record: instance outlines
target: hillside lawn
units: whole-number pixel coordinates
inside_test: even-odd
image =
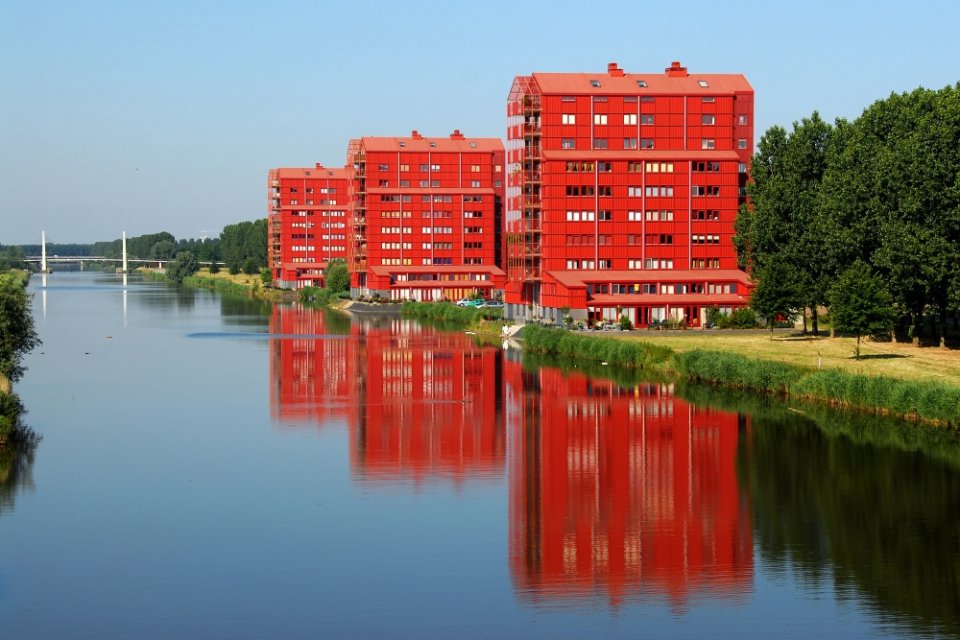
[[[783,362],[815,369],[818,363],[818,351],[822,356],[822,368],[838,368],[852,372],[870,375],[883,375],[907,379],[937,380],[960,387],[960,351],[928,347],[920,348],[908,343],[876,342],[866,339],[861,342],[861,360],[853,358],[855,338],[847,337],[805,336],[793,330],[777,330],[772,341],[768,331],[709,330],[663,331],[636,330],[629,332],[605,332],[598,334],[619,339],[640,340],[669,347],[680,352],[697,349],[735,352],[748,357]]]

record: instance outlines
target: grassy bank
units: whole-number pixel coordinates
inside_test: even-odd
[[[595,362],[606,361],[609,365],[638,369],[650,369],[680,378],[714,385],[803,399],[834,405],[960,427],[960,388],[938,380],[912,380],[888,376],[871,375],[834,368],[821,369],[774,361],[723,351],[696,349],[688,351],[677,351],[665,345],[639,340],[625,340],[609,337],[587,336],[556,329],[529,326],[524,329],[525,347],[533,351],[553,354],[562,357]]]
[[[230,274],[224,271],[211,275],[207,269],[201,269],[197,274],[184,278],[183,283],[187,287],[206,289],[229,295],[246,296],[254,296],[272,302],[282,302],[296,299],[296,293],[288,291],[263,287],[259,276],[243,274]],[[167,281],[165,274],[154,269],[140,269],[146,279],[157,281]]]
[[[479,333],[500,335],[502,324],[502,309],[492,308],[461,307],[448,302],[425,302],[405,301],[401,306],[401,315],[407,317],[425,321],[440,325],[444,328],[468,328]]]

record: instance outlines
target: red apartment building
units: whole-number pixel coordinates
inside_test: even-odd
[[[348,187],[352,174],[350,168],[327,168],[318,163],[314,168],[272,168],[268,174],[268,262],[276,286],[283,288],[299,288],[310,285],[322,286],[324,268],[331,259],[345,259],[348,229]]]
[[[753,146],[753,89],[740,74],[691,74],[676,61],[662,73],[631,74],[611,63],[605,73],[536,73],[515,78],[508,98],[507,187],[504,225],[507,316],[559,320],[564,307],[578,320],[615,320],[621,310],[638,326],[670,318],[699,326],[709,305],[727,310],[746,305],[751,285],[747,275],[736,268],[736,253],[731,239],[738,206],[743,203],[747,169]]]
[[[749,505],[736,477],[738,444],[750,434],[746,419],[733,413],[694,406],[674,396],[671,385],[647,384],[626,390],[611,382],[549,368],[528,373],[518,361],[504,364],[510,458],[510,568],[520,597],[533,602],[586,599],[605,594],[612,606],[648,599],[665,600],[681,608],[695,598],[738,598],[751,587],[753,578],[752,532]]]
[[[493,138],[467,138],[457,130],[447,138],[427,138],[415,131],[408,137],[365,137],[349,141],[348,162],[356,172],[351,183],[352,221],[349,232],[348,263],[351,274],[351,293],[389,299],[454,300],[478,291],[491,298],[503,292],[506,275],[500,268],[501,210],[504,187],[504,152],[501,140]]]

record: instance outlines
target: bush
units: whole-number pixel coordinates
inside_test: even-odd
[[[260,277],[261,281],[264,286],[270,286],[273,282],[271,269],[267,268],[260,269]]]
[[[759,325],[755,313],[750,307],[743,307],[734,310],[730,316],[729,324],[730,328],[744,329],[755,328]]]
[[[631,368],[647,368],[667,362],[673,351],[666,347],[638,341],[581,335],[560,329],[548,328],[528,324],[523,331],[523,338],[526,349],[537,352],[551,354],[566,358],[588,360],[595,362],[605,362],[610,365]]]

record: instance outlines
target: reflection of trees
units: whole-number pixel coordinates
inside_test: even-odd
[[[0,449],[0,514],[6,511],[12,511],[17,493],[23,489],[33,490],[32,468],[36,446],[40,439],[32,430],[19,424],[4,447]]]
[[[832,575],[838,593],[857,592],[881,616],[894,618],[931,633],[960,634],[960,470],[944,460],[952,458],[944,442],[935,442],[939,460],[892,444],[878,444],[874,431],[897,430],[893,424],[876,425],[877,419],[854,419],[841,427],[836,413],[824,429],[808,418],[780,410],[777,417],[754,415],[751,438],[741,441],[739,457],[742,484],[749,494],[759,550],[769,565],[790,570],[816,583]]]

